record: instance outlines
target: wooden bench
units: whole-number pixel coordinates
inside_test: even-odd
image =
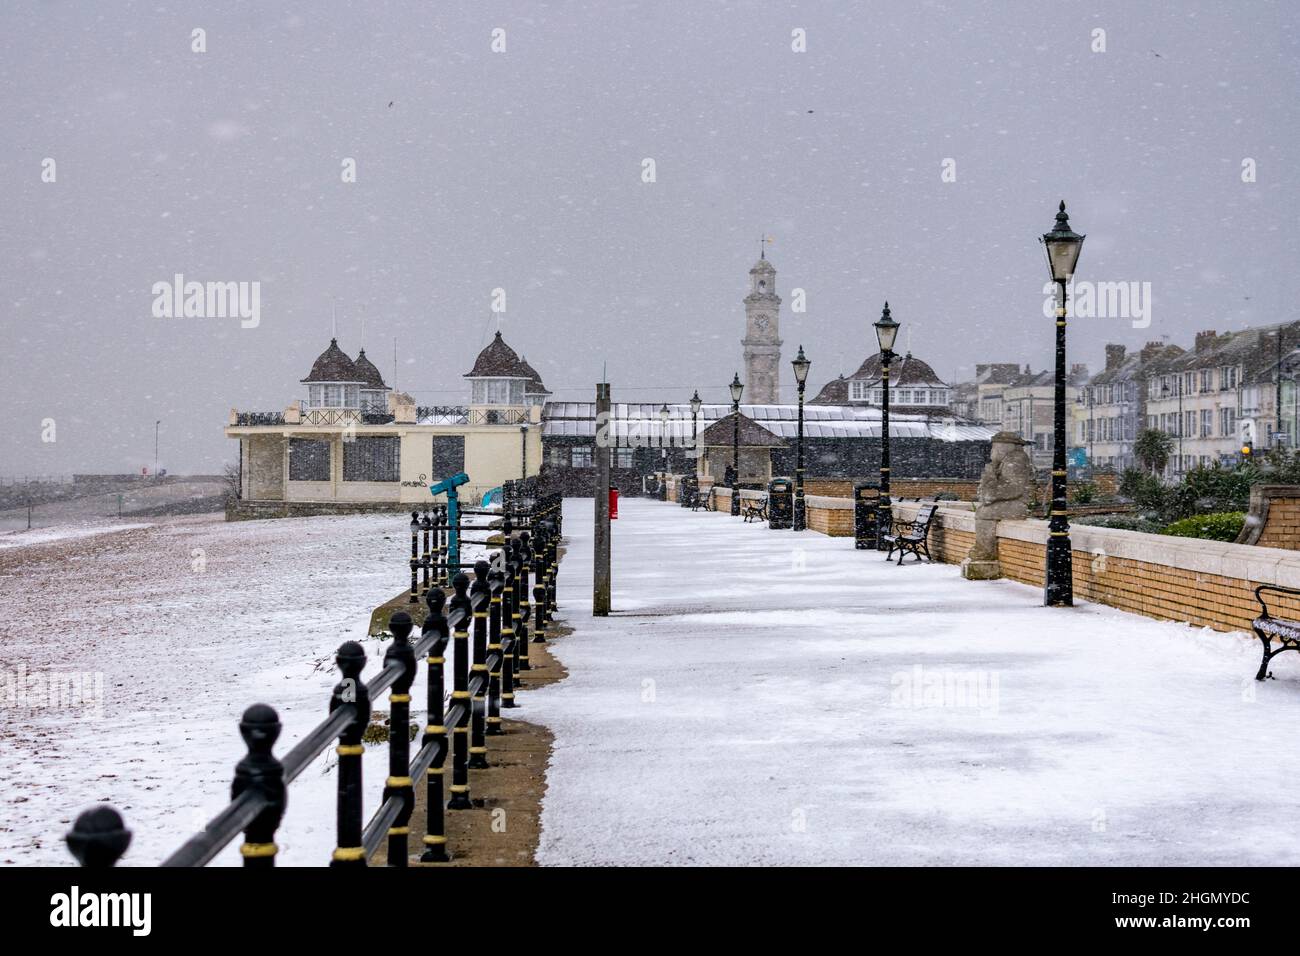
[[[753,520],[768,521],[768,503],[766,497],[758,499],[741,499],[741,512],[746,523]]]
[[[1300,590],[1274,585],[1260,585],[1255,590],[1255,597],[1261,608],[1261,613],[1252,623],[1252,628],[1263,644],[1263,658],[1256,679],[1261,681],[1270,676],[1267,669],[1270,659],[1286,650],[1300,650],[1300,621],[1272,616],[1262,593],[1268,591],[1279,595],[1300,596]],[[1279,646],[1275,649],[1271,649],[1270,639],[1278,640]]]
[[[912,553],[920,562],[923,554],[926,561],[933,562],[928,549],[928,534],[937,506],[932,504],[920,507],[914,519],[910,522],[900,521],[895,522],[891,533],[884,535],[883,539],[889,546],[887,562],[896,550],[899,554],[898,563],[901,567],[905,554]]]

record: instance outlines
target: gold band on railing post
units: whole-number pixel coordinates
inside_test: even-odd
[[[389,775],[383,793],[384,802],[392,798],[401,799],[401,810],[388,831],[387,862],[390,867],[407,867],[409,851],[409,823],[414,807],[415,798],[413,783],[409,776],[410,756],[410,689],[416,677],[416,663],[414,650],[408,640],[414,626],[410,615],[400,610],[390,617],[389,629],[394,639],[384,657],[384,668],[396,665],[403,669],[394,682],[390,693],[389,748]]]
[[[443,612],[446,596],[441,587],[432,588],[426,599],[428,610],[423,627],[423,633],[433,632],[438,636],[426,659],[428,665],[427,680],[427,721],[421,743],[422,747],[435,745],[438,749],[426,773],[426,832],[422,839],[425,849],[420,858],[424,863],[445,862],[450,859],[445,833],[445,764],[448,748],[444,708],[445,682],[444,670],[445,660],[444,654],[449,635],[448,623]]]
[[[488,767],[486,740],[487,656],[490,592],[488,577],[490,566],[486,560],[478,560],[474,567],[475,578],[471,590],[471,601],[473,609],[473,624],[472,675],[476,682],[472,697],[471,734],[468,765],[470,769],[484,769]]]
[[[331,713],[344,706],[353,707],[353,718],[339,734],[336,752],[338,756],[337,779],[337,848],[332,855],[331,866],[366,866],[362,837],[363,821],[362,737],[371,715],[370,693],[360,678],[366,659],[365,650],[357,642],[347,641],[339,647],[335,660],[342,677],[332,694],[329,709]]]
[[[467,593],[470,581],[464,573],[458,571],[451,580],[455,594],[450,603],[449,621],[452,629],[453,663],[453,684],[452,705],[457,717],[453,730],[452,749],[452,773],[451,798],[447,806],[451,810],[469,809],[472,805],[468,796],[469,728],[472,706],[468,689],[470,653],[468,630],[473,612],[471,601]]]

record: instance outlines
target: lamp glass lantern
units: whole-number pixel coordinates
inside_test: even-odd
[[[886,302],[883,309],[881,318],[873,324],[875,329],[881,353],[891,353],[893,349],[900,324],[892,319],[888,303]]]
[[[733,376],[733,381],[729,387],[733,403],[738,405],[742,396],[744,385],[739,381],[738,372]]]
[[[698,415],[703,403],[696,389],[689,403],[692,411],[692,415]]]
[[[803,385],[806,381],[809,371],[811,363],[806,357],[800,344],[797,356],[792,362],[795,377],[798,384]]]
[[[1056,217],[1056,222],[1052,230],[1041,237],[1041,241],[1044,247],[1051,276],[1054,282],[1061,283],[1068,282],[1074,274],[1085,236],[1074,232],[1070,227],[1063,199]]]

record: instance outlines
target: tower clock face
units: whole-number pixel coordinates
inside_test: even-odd
[[[767,331],[769,324],[769,319],[765,316],[759,316],[756,320],[756,328],[761,331]]]

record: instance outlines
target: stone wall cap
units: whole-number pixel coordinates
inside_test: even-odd
[[[843,497],[814,495],[805,495],[805,507],[811,507],[829,510],[851,510],[855,507],[852,498]]]

